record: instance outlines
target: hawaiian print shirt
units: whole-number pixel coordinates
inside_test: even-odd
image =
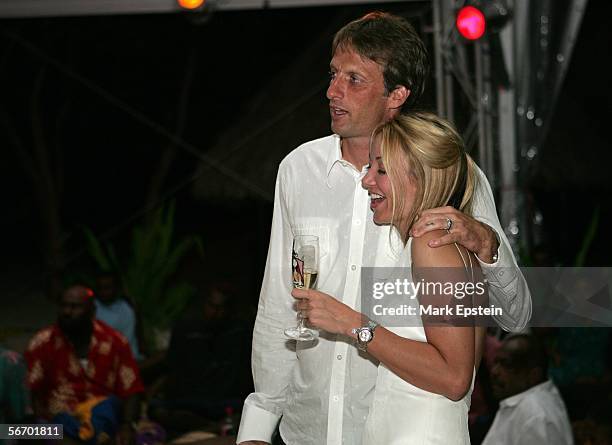
[[[61,412],[72,412],[77,404],[94,397],[114,395],[123,399],[144,390],[137,366],[127,341],[121,334],[99,320],[95,320],[86,364],[81,364],[71,344],[56,324],[37,332],[31,341],[25,354],[28,367],[28,384],[33,394],[43,402],[43,407],[50,417]]]

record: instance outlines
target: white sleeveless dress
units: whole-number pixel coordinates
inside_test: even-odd
[[[470,444],[468,428],[468,414],[474,380],[468,393],[459,401],[452,401],[443,396],[420,389],[403,380],[380,363],[373,400],[364,429],[363,445],[466,445]],[[421,339],[418,332],[408,332],[419,328],[389,328],[395,333],[404,337],[425,342],[424,332]]]
[[[363,445],[469,445],[468,414],[474,382],[475,372],[474,372],[470,389],[462,399],[455,402],[441,395],[423,390],[403,380],[382,364],[380,364],[372,403],[364,428]],[[417,321],[412,320],[409,324],[415,327],[392,327],[386,328],[399,336],[423,342],[427,339],[419,317]]]

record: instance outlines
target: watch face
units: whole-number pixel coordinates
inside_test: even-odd
[[[370,330],[368,329],[363,329],[359,331],[358,336],[360,341],[363,342],[368,342],[371,340],[372,336],[372,334]]]

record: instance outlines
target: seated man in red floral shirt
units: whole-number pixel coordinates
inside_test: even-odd
[[[31,389],[35,414],[42,419],[64,424],[64,434],[84,442],[102,443],[115,437],[121,445],[125,445],[133,440],[131,424],[138,413],[139,394],[144,391],[137,366],[127,341],[122,335],[102,322],[95,320],[95,307],[92,291],[83,285],[75,285],[66,289],[62,294],[57,322],[37,333],[31,341],[25,354],[28,365],[28,383]]]

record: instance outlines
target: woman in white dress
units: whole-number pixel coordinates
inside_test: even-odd
[[[318,291],[296,289],[291,294],[298,299],[297,307],[308,320],[309,324],[322,330],[355,338],[358,346],[380,362],[374,398],[365,426],[363,445],[454,444],[469,444],[468,413],[474,375],[480,359],[484,329],[471,324],[459,327],[447,319],[447,323],[438,325],[409,321],[402,327],[386,327],[369,321],[364,327],[364,316],[332,297]],[[449,123],[429,113],[416,113],[408,116],[402,115],[378,128],[372,137],[369,170],[361,182],[370,195],[374,221],[378,224],[390,224],[399,235],[411,256],[413,281],[443,282],[458,281],[456,275],[449,277],[448,270],[461,271],[466,281],[471,281],[478,270],[478,263],[471,253],[456,244],[434,248],[427,246],[430,240],[440,237],[440,231],[433,231],[418,238],[410,238],[410,229],[421,211],[450,204],[469,215],[476,181],[473,162],[465,152],[461,138]],[[439,305],[450,302],[456,295],[446,296],[440,294],[426,297]],[[425,304],[425,297],[422,293],[419,298],[421,305]],[[447,226],[450,230],[453,223],[449,219]],[[417,278],[414,271],[423,271]],[[369,297],[362,291],[362,299]]]

